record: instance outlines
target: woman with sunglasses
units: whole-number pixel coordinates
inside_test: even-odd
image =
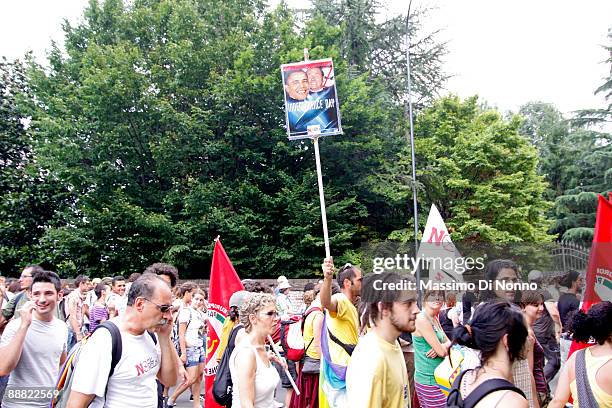
[[[181,310],[178,317],[179,329],[179,343],[181,351],[180,358],[189,375],[190,381],[180,385],[169,399],[167,405],[169,408],[174,406],[177,399],[185,390],[191,387],[194,408],[200,408],[200,403],[199,399],[200,391],[200,384],[205,361],[204,335],[206,324],[206,318],[203,312],[205,301],[205,293],[197,287],[192,293],[190,305]]]
[[[267,337],[273,334],[279,320],[274,296],[262,293],[248,293],[245,298],[240,308],[240,321],[244,328],[246,333],[242,341],[236,345],[231,355],[229,364],[233,385],[232,408],[275,408],[274,392],[281,379],[271,362],[271,356],[266,350],[265,345]]]

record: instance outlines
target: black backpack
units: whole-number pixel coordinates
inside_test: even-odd
[[[231,355],[235,347],[235,342],[238,331],[243,327],[241,323],[233,328],[228,340],[228,344],[219,363],[212,389],[212,393],[215,400],[220,406],[231,407],[232,405],[232,395],[233,383],[229,364]]]
[[[460,389],[461,382],[466,372],[473,371],[471,370],[466,370],[456,379],[450,392],[447,399],[447,408],[472,408],[487,395],[493,392],[501,390],[511,390],[518,393],[524,397],[526,396],[521,390],[508,381],[503,379],[490,379],[485,381],[473,390],[464,400],[461,396]]]
[[[108,379],[112,376],[116,367],[122,356],[122,340],[120,331],[116,324],[111,321],[104,321],[95,328],[94,332],[89,334],[72,348],[64,364],[59,373],[59,377],[54,390],[54,394],[50,406],[52,408],[61,408],[66,407],[70,393],[75,370],[79,360],[80,354],[84,346],[95,331],[103,328],[109,331],[111,336],[111,367],[108,375]],[[148,332],[155,344],[157,344],[157,338],[153,333]],[[107,381],[105,396],[108,386],[108,380]]]

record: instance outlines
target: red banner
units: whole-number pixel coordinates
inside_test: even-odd
[[[587,312],[593,304],[599,303],[603,300],[612,300],[612,194],[610,194],[610,201],[606,200],[602,195],[598,196],[598,203],[593,241],[590,253],[586,276],[585,289],[581,310]],[[587,346],[586,344],[573,342],[570,351],[570,355],[575,351]]]
[[[209,304],[207,312],[208,320],[208,331],[206,349],[206,361],[205,378],[206,389],[205,408],[222,408],[216,402],[212,394],[212,387],[217,369],[217,363],[216,354],[219,346],[222,328],[224,322],[228,315],[229,305],[229,300],[232,294],[237,291],[245,290],[235,270],[220,241],[217,239],[215,243],[211,268],[209,294]]]

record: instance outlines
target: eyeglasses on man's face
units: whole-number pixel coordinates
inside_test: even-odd
[[[155,305],[162,313],[166,313],[172,309],[172,304],[164,304],[160,305],[147,298],[142,298],[149,302]]]

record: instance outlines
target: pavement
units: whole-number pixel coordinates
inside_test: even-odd
[[[190,395],[190,391],[188,390],[181,394],[176,403],[175,408],[195,408],[194,402],[189,400]],[[284,402],[285,395],[286,391],[279,385],[276,392],[275,400],[279,402]],[[173,389],[170,390],[170,396],[173,392]]]

